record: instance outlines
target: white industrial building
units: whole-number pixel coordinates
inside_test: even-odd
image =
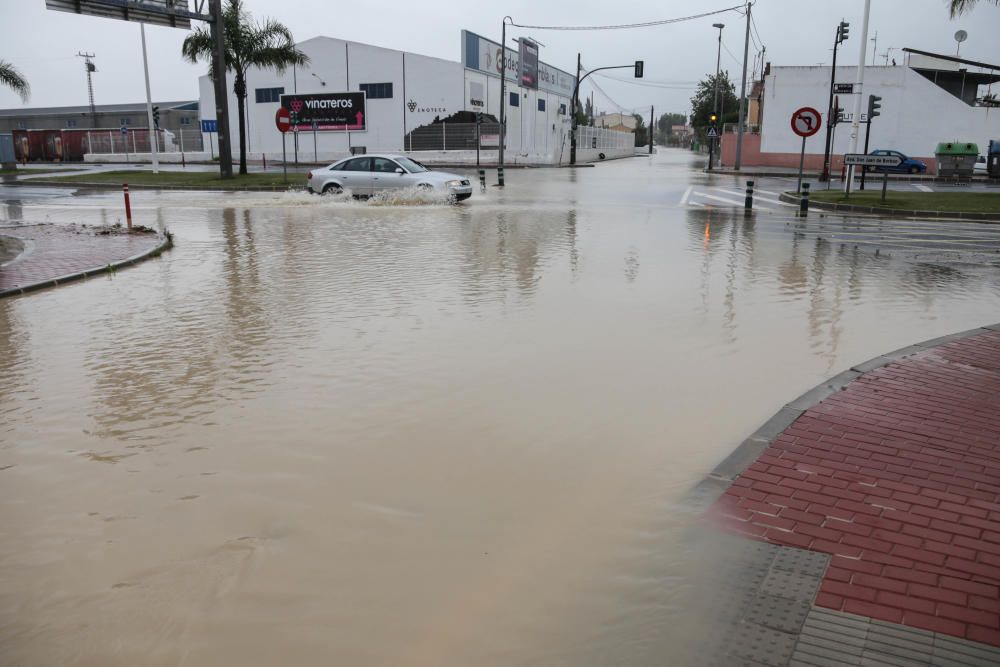
[[[297,152],[300,161],[323,162],[335,160],[363,147],[368,152],[410,152],[422,162],[470,163],[475,161],[475,150],[468,150],[468,142],[456,149],[447,147],[448,132],[460,129],[449,123],[433,125],[434,132],[441,128],[441,145],[418,152],[411,132],[460,111],[482,112],[500,118],[500,44],[464,30],[461,35],[461,63],[323,36],[296,44],[309,58],[308,64],[278,74],[272,70],[251,69],[247,75],[247,149],[250,160],[282,158],[282,136],[274,126],[281,95],[365,91],[366,121],[362,130],[315,131],[299,129]],[[507,139],[505,161],[509,164],[560,164],[569,159],[570,105],[575,76],[539,61],[537,90],[520,86],[518,52],[507,48]],[[578,154],[579,161],[597,160],[600,152],[609,158],[633,154],[632,134],[593,130]],[[207,74],[199,79],[201,119],[214,120],[214,88]],[[228,80],[231,145],[235,161],[239,147],[237,104],[230,74]],[[495,142],[492,149],[483,148],[483,162],[496,163],[497,151]],[[296,154],[293,132],[286,136],[289,161]]]
[[[862,95],[862,114],[857,152],[863,149],[868,96],[872,94],[882,97],[881,115],[872,121],[869,149],[893,149],[926,162],[930,173],[936,170],[935,149],[938,142],[957,141],[977,143],[984,155],[990,139],[1000,139],[1000,106],[993,106],[984,97],[990,85],[1000,81],[1000,72],[909,50],[905,65],[865,67]],[[771,68],[765,76],[760,101],[761,110],[759,132],[745,135],[742,159],[743,166],[797,167],[803,140],[792,132],[790,120],[794,111],[805,106],[817,109],[823,117],[824,129],[806,140],[805,165],[807,169],[821,169],[825,141],[831,74],[830,67],[780,66]],[[843,122],[836,124],[832,147],[833,169],[839,172],[843,153],[849,152],[851,127],[855,98],[853,94],[839,94],[839,106],[844,109]],[[729,166],[734,163],[736,137],[727,128],[722,147],[723,164]],[[856,66],[837,67],[835,84],[854,84],[857,73]]]

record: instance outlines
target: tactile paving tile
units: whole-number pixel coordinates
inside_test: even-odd
[[[820,584],[820,577],[800,574],[786,570],[772,569],[761,584],[760,591],[765,594],[788,598],[796,600],[806,600],[811,603]]]
[[[755,623],[744,623],[737,627],[732,639],[732,646],[730,653],[734,658],[752,661],[773,667],[784,667],[791,657],[796,641],[795,635],[774,630]]]
[[[785,570],[814,577],[823,578],[831,557],[823,553],[791,548],[782,548],[776,555],[772,567],[774,569]]]
[[[950,667],[954,666],[969,667],[995,667],[1000,664],[1000,649],[986,645],[952,637],[934,634],[931,660],[930,664],[936,667]]]
[[[759,593],[751,602],[747,615],[748,620],[772,629],[788,633],[799,633],[811,607],[810,600],[798,600]]]

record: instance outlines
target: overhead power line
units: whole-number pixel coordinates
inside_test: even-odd
[[[611,30],[644,28],[670,24],[693,20],[740,9],[744,5],[737,5],[728,8],[682,17],[627,24],[619,24],[592,26],[553,26],[518,24],[511,21],[510,25],[524,29],[541,30],[586,31]]]

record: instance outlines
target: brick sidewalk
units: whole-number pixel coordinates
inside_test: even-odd
[[[867,373],[802,414],[734,482],[713,508],[713,513],[727,528],[766,541],[827,553],[833,557],[815,601],[816,605],[1000,646],[1000,332],[987,332],[923,351]]]
[[[26,251],[16,259],[0,268],[0,293],[64,277],[84,271],[91,272],[129,259],[158,247],[163,239],[155,233],[122,233],[100,234],[98,228],[68,225],[41,224],[0,227],[0,235],[15,237],[25,241]]]

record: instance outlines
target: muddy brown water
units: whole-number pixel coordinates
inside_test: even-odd
[[[140,224],[165,225],[176,235],[176,249],[137,268],[0,303],[0,663],[16,665],[660,665],[712,625],[689,604],[713,583],[712,542],[693,538],[698,516],[682,502],[686,492],[758,425],[794,396],[854,363],[916,341],[1000,320],[997,227],[814,217],[804,224],[783,211],[746,218],[737,211],[680,205],[687,186],[717,186],[691,171],[686,153],[669,152],[583,170],[509,171],[507,191],[493,189],[465,204],[331,201],[299,194],[135,193],[133,203]],[[121,214],[117,195],[27,196],[0,208],[0,221],[114,223]]]

